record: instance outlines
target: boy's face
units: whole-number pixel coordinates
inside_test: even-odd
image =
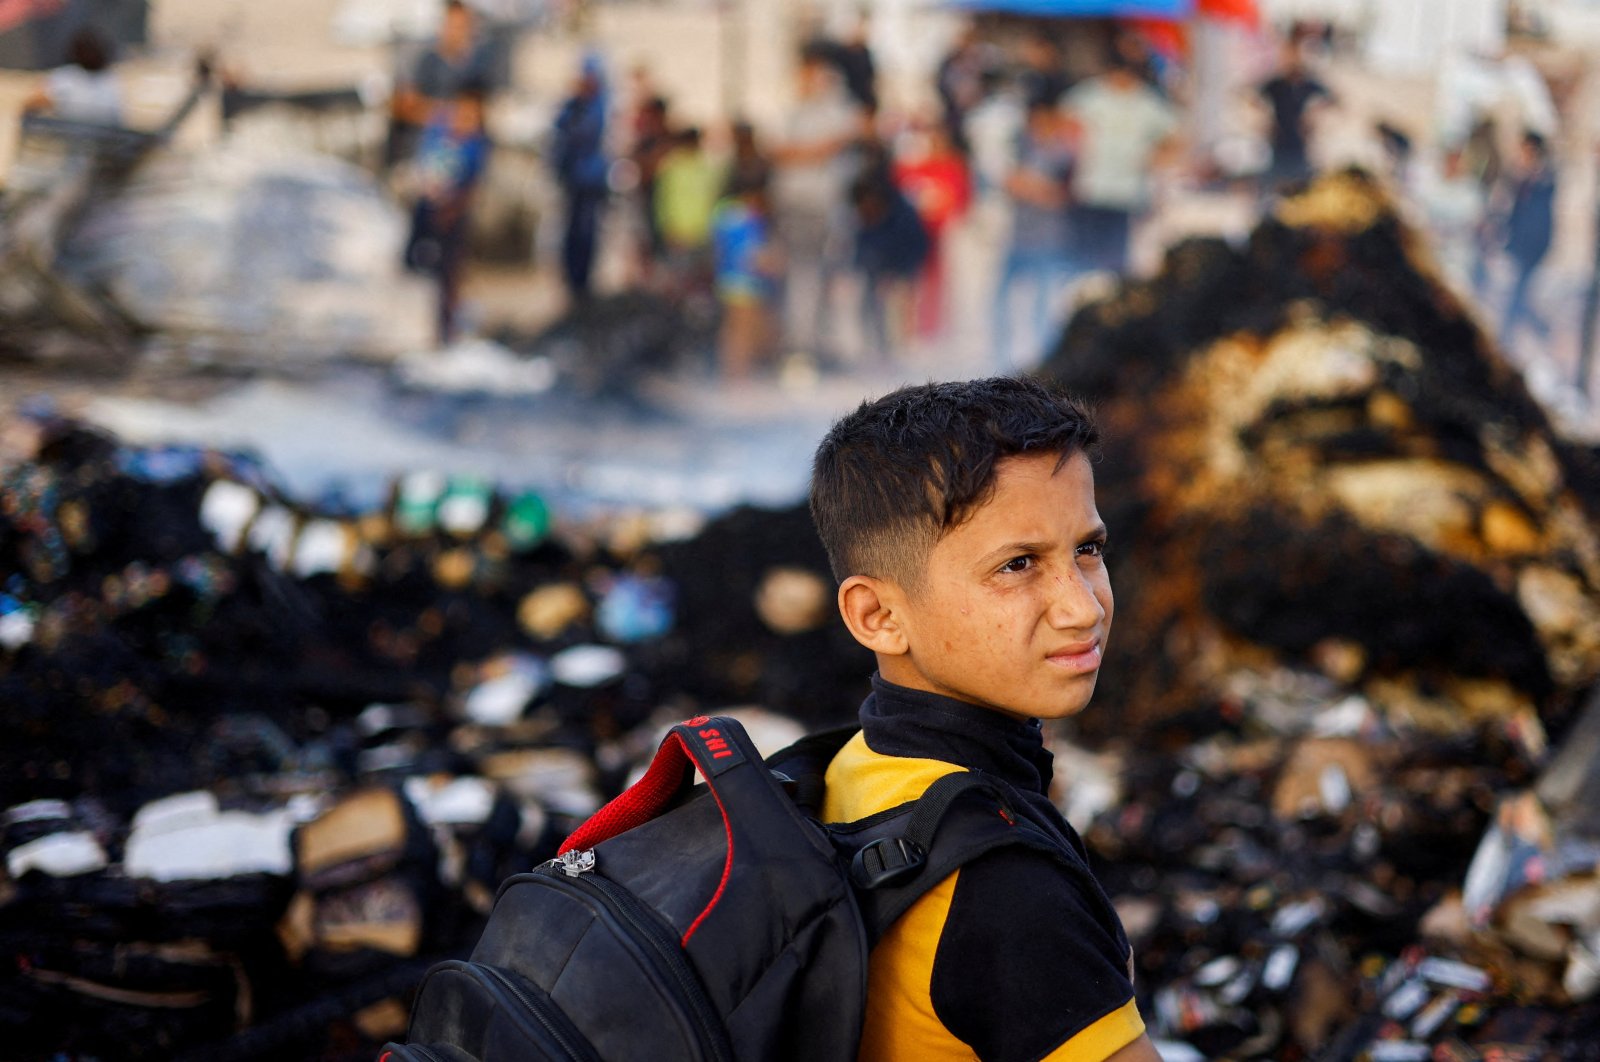
[[[1076,453],[1057,469],[1056,453],[1011,456],[998,463],[993,497],[933,546],[915,591],[894,590],[894,612],[905,638],[905,653],[879,655],[880,674],[892,683],[945,695],[1020,717],[1065,718],[1082,710],[1091,699],[1113,615],[1113,598],[1104,558],[1105,529],[1095,505],[1092,469],[1086,456]]]

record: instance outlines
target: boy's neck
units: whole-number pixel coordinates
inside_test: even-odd
[[[876,654],[879,680],[902,689],[944,698],[951,701],[972,706],[1010,720],[1027,723],[1033,721],[1034,717],[1020,714],[990,705],[978,703],[955,696],[944,690],[933,688],[918,671],[911,667],[904,657]]]

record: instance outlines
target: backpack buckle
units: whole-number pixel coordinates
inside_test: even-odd
[[[926,862],[926,853],[919,844],[902,836],[895,836],[872,841],[856,852],[851,861],[851,879],[858,888],[872,889],[901,883],[916,875]]]

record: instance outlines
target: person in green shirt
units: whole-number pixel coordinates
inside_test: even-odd
[[[724,168],[707,156],[702,147],[700,130],[690,126],[676,134],[676,142],[661,160],[656,172],[653,205],[657,227],[661,234],[665,253],[664,265],[668,286],[679,291],[709,277],[710,249],[713,215],[724,184]]]

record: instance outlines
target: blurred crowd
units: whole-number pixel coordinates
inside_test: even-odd
[[[1160,78],[1159,65],[1135,37],[1120,38],[1098,74],[1070,81],[1057,42],[1043,29],[998,46],[969,29],[959,37],[936,71],[937,112],[902,114],[882,109],[866,19],[846,34],[807,39],[796,56],[793,102],[777,126],[760,132],[742,119],[711,133],[676,121],[670,99],[653,89],[647,70],[634,71],[630,104],[612,110],[624,128],[607,137],[599,59],[592,57],[558,120],[551,157],[570,205],[564,271],[573,298],[588,296],[594,237],[590,202],[608,199],[599,177],[612,147],[628,192],[617,205],[635,238],[633,273],[638,283],[680,298],[713,300],[720,320],[717,367],[730,380],[796,363],[819,368],[904,362],[948,327],[947,235],[981,201],[1001,201],[1012,222],[997,282],[993,318],[995,368],[1016,368],[1042,357],[1063,293],[1082,274],[1126,270],[1131,226],[1151,204],[1153,170],[1176,160],[1180,116]]]
[[[812,369],[910,364],[951,335],[951,233],[976,223],[992,251],[982,295],[988,306],[974,370],[1030,368],[1044,358],[1089,276],[1127,274],[1135,236],[1170,187],[1239,192],[1265,209],[1278,191],[1308,179],[1328,155],[1316,145],[1325,112],[1345,107],[1324,74],[1336,45],[1326,26],[1296,25],[1283,34],[1274,68],[1225,100],[1253,117],[1262,149],[1245,162],[1222,166],[1212,144],[1196,142],[1198,96],[1184,51],[1145,27],[1124,23],[1105,36],[1087,63],[1081,46],[1067,56],[1070,20],[975,21],[959,32],[933,71],[922,111],[883,107],[869,24],[864,14],[841,32],[811,34],[795,56],[792,102],[779,121],[760,128],[740,116],[706,129],[680,119],[671,97],[641,64],[619,82],[600,52],[586,53],[550,125],[542,162],[559,193],[560,277],[574,306],[592,297],[602,246],[626,245],[627,284],[662,295],[716,326],[714,367],[734,381],[799,365]],[[1427,143],[1384,119],[1369,123],[1392,189],[1428,237],[1445,278],[1497,325],[1502,343],[1549,347],[1554,324],[1536,281],[1553,242],[1564,139],[1547,88],[1525,63],[1471,56],[1441,73],[1439,111]],[[383,163],[412,210],[405,266],[437,280],[439,341],[456,341],[475,201],[491,158],[486,109],[503,84],[493,27],[463,0],[447,0],[436,37],[396,76]],[[89,122],[117,124],[121,107],[109,45],[86,32],[72,42],[71,61],[42,80],[27,107]],[[1496,119],[1495,97],[1510,92],[1521,100],[1514,123]]]

